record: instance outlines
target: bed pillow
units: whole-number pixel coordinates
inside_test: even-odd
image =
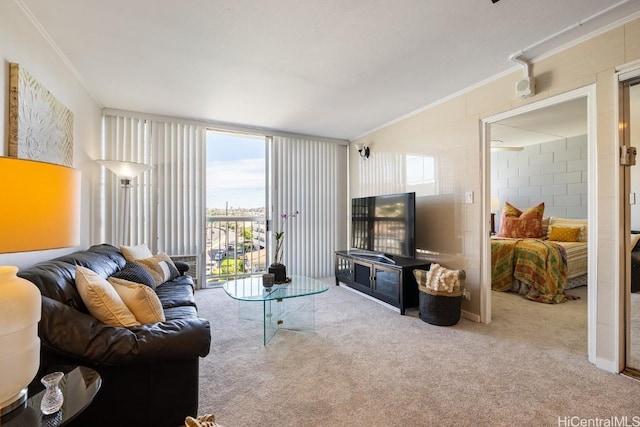
[[[548,239],[552,241],[567,242],[577,242],[578,240],[579,234],[583,227],[550,225],[549,230]]]
[[[542,220],[542,237],[548,236],[548,229],[550,222],[550,217],[544,217]]]
[[[542,220],[544,212],[544,202],[528,209],[524,212],[506,202],[502,213],[499,231],[497,237],[516,238],[535,238],[542,237]]]
[[[147,324],[166,321],[162,305],[155,291],[149,287],[141,284],[118,278],[112,276],[108,280],[122,300],[136,318],[141,324]]]
[[[558,217],[551,217],[550,220],[549,225],[562,226],[582,227],[578,236],[578,242],[587,242],[588,230],[588,220],[586,219],[560,218]]]
[[[152,288],[156,288],[156,283],[152,275],[141,265],[135,262],[127,262],[123,269],[111,275],[112,277],[146,285]]]
[[[169,256],[163,252],[159,252],[157,255],[149,258],[136,260],[136,262],[143,266],[151,275],[154,279],[156,286],[171,280],[179,275],[178,269],[177,268]]]
[[[141,245],[127,246],[121,245],[120,250],[124,257],[128,261],[134,261],[138,259],[143,259],[148,258],[153,256],[152,252],[149,249],[146,244],[139,244]]]
[[[83,301],[92,316],[103,323],[113,326],[127,327],[140,325],[133,313],[128,308],[111,284],[92,270],[81,266],[76,266],[76,286]]]

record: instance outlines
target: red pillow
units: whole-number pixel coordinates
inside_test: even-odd
[[[544,212],[544,202],[530,208],[523,212],[506,202],[502,213],[499,231],[497,237],[518,238],[537,238],[542,237],[542,220]]]

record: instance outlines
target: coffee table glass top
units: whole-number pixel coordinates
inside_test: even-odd
[[[329,285],[320,281],[308,277],[300,276],[291,276],[291,282],[284,284],[276,284],[271,288],[265,288],[262,284],[262,276],[254,276],[230,281],[223,284],[223,288],[228,295],[235,299],[245,301],[266,301],[298,297],[316,294],[324,292],[329,289]]]

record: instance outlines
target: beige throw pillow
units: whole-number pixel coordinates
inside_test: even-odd
[[[120,246],[120,250],[127,261],[134,261],[140,259],[148,258],[153,256],[150,250],[145,243],[140,245],[128,246]]]
[[[123,279],[111,277],[108,280],[126,305],[140,323],[145,324],[160,322],[165,321],[165,317],[162,305],[155,291],[148,286]]]
[[[140,325],[140,324],[110,283],[91,270],[81,266],[76,266],[76,286],[82,299],[90,313],[98,320],[108,325],[127,327]]]
[[[157,285],[159,285],[174,278],[179,274],[177,268],[169,256],[166,253],[160,252],[157,255],[149,258],[136,260],[136,262],[142,265],[151,275],[154,279]]]

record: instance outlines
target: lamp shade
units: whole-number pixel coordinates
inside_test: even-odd
[[[71,168],[54,164],[8,157],[0,157],[0,182],[4,183],[0,195],[3,207],[0,211],[0,253],[21,252],[76,246],[80,244],[80,172]]]
[[[491,212],[495,212],[499,210],[500,206],[499,197],[497,196],[491,196]]]
[[[124,161],[114,160],[98,160],[97,162],[103,165],[113,172],[117,176],[121,179],[133,179],[147,170],[152,168],[152,166],[147,164]]]

